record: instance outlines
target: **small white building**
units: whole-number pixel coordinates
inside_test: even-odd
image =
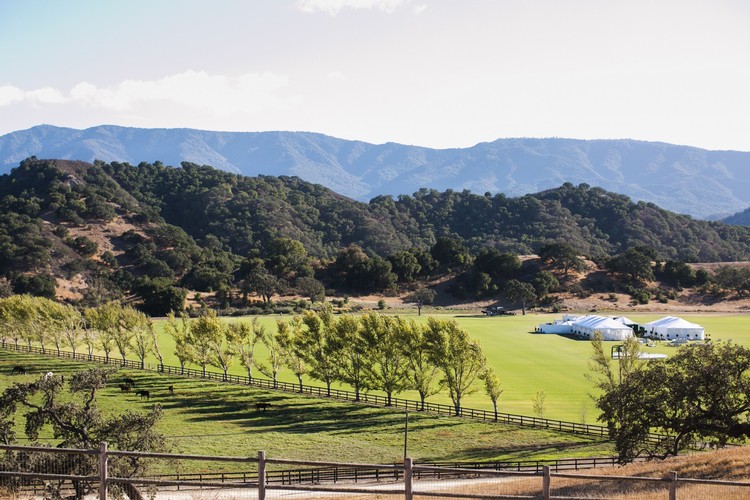
[[[555,322],[539,325],[537,331],[542,333],[565,334],[570,334],[583,336],[592,340],[597,332],[601,335],[603,340],[617,341],[621,341],[633,336],[633,330],[621,322],[615,319],[594,315],[589,315],[585,316],[564,316],[562,320],[556,320]]]
[[[662,340],[705,340],[705,332],[704,327],[687,321],[678,317],[668,316],[641,326],[645,329],[646,336]]]

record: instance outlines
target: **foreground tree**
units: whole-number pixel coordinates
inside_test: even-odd
[[[371,312],[361,318],[362,330],[362,337],[366,346],[367,358],[365,369],[372,388],[381,390],[386,393],[388,407],[392,402],[392,395],[405,389],[408,385],[406,374],[407,360],[399,341],[408,327],[407,323],[399,317],[379,315]]]
[[[426,398],[436,394],[440,391],[442,385],[435,382],[438,370],[437,366],[431,362],[429,345],[426,340],[428,328],[411,320],[402,331],[399,343],[406,357],[406,377],[409,382],[409,387],[417,391],[420,397],[420,409],[424,410]]]
[[[238,355],[240,362],[247,372],[249,382],[252,382],[253,376],[253,368],[257,366],[255,354],[255,349],[258,343],[261,342],[266,335],[265,327],[259,324],[258,319],[254,318],[250,324],[243,322],[232,323],[228,325],[227,338],[230,344],[233,345]]]
[[[367,368],[370,361],[368,357],[368,345],[363,335],[362,328],[362,322],[356,317],[349,315],[343,315],[334,324],[335,334],[332,338],[334,352],[338,352],[338,365],[339,369],[338,378],[343,382],[353,387],[355,394],[355,401],[359,401],[361,391],[368,388]]]
[[[185,364],[192,358],[191,347],[189,343],[190,333],[190,321],[188,315],[182,311],[179,321],[171,311],[167,316],[167,321],[163,329],[174,339],[175,345],[174,353],[177,357],[179,361],[181,369],[181,374],[184,374]]]
[[[161,407],[156,404],[149,413],[139,413],[128,411],[118,415],[100,412],[96,404],[97,393],[106,386],[108,371],[101,368],[93,368],[69,377],[68,393],[66,394],[60,377],[45,377],[31,383],[17,383],[6,389],[0,398],[0,436],[5,444],[11,444],[16,440],[15,421],[19,413],[23,412],[26,436],[30,442],[23,443],[35,445],[41,433],[52,433],[59,441],[58,447],[92,449],[97,448],[102,441],[106,441],[111,449],[139,451],[164,451],[164,437],[154,429],[162,414]],[[97,476],[97,462],[82,455],[72,459],[58,460],[52,456],[40,457],[41,461],[50,461],[49,466],[41,465],[43,471],[47,467],[59,474]],[[143,458],[131,457],[127,459],[113,459],[110,463],[110,475],[120,477],[142,477],[146,471],[147,463]],[[109,486],[113,494],[123,493],[133,500],[141,500],[145,498],[133,484],[119,483]],[[92,492],[92,486],[76,479],[73,483],[78,499]],[[60,492],[63,482],[51,480],[48,484],[54,487],[53,497],[61,499]],[[15,459],[10,452],[3,460],[8,461]]]
[[[478,341],[470,337],[467,331],[459,327],[455,320],[441,320],[432,317],[428,318],[428,330],[425,335],[430,354],[431,362],[436,365],[443,375],[442,383],[447,387],[454,406],[456,416],[461,416],[461,402],[464,395],[470,394],[476,390],[474,383],[482,372],[486,364],[486,359]]]
[[[481,378],[484,384],[485,393],[489,396],[493,404],[494,414],[494,421],[498,422],[498,401],[503,391],[500,380],[492,367],[486,366],[481,374]]]
[[[338,369],[337,360],[339,355],[335,338],[334,319],[330,307],[320,312],[316,313],[307,310],[301,319],[306,327],[300,342],[300,351],[305,357],[305,361],[309,369],[309,374],[314,378],[325,383],[327,388],[327,396],[330,396],[331,386],[338,376]]]
[[[655,457],[664,458],[701,443],[722,446],[730,442],[742,442],[750,436],[750,349],[729,343],[716,343],[684,347],[667,360],[654,360],[640,368],[632,370],[615,384],[613,375],[606,384],[610,387],[597,399],[596,404],[602,413],[599,420],[605,421],[615,442],[620,460],[627,463],[640,454]],[[650,431],[658,432],[663,438],[655,439]]]
[[[188,343],[191,347],[191,357],[190,361],[201,367],[203,378],[206,374],[206,368],[209,364],[213,364],[217,363],[216,352],[216,346],[221,345],[223,338],[223,325],[213,309],[208,311],[190,323],[191,325],[188,338]]]
[[[284,326],[278,328],[278,341],[283,353],[283,358],[285,366],[291,370],[298,379],[300,393],[303,393],[303,386],[302,377],[308,373],[308,369],[303,351],[304,347],[304,325],[301,317],[295,316]]]

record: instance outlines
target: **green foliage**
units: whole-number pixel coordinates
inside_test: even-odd
[[[418,315],[421,315],[421,311],[423,306],[432,304],[437,294],[434,290],[427,288],[419,288],[411,294],[406,297],[405,300],[407,302],[416,304],[418,309]]]
[[[139,306],[143,311],[153,316],[166,316],[169,312],[174,312],[178,313],[184,310],[187,294],[187,290],[174,286],[171,280],[164,278],[144,278],[140,280],[135,289],[136,293],[141,297],[142,302]]]
[[[42,273],[34,275],[19,274],[12,276],[13,291],[17,294],[27,294],[42,297],[51,298],[55,298],[56,281],[54,277],[48,274]]]
[[[750,287],[750,268],[744,267],[725,265],[716,269],[712,280],[721,290],[732,290],[736,292],[739,297],[742,293]]]
[[[431,249],[431,255],[437,261],[441,267],[447,271],[458,270],[465,269],[472,261],[472,257],[469,251],[459,239],[448,237],[439,237]]]
[[[509,301],[520,304],[522,308],[522,314],[525,314],[527,304],[528,304],[536,300],[537,296],[533,286],[530,284],[513,279],[508,281],[507,281],[503,289],[503,293]]]
[[[625,252],[609,259],[606,265],[610,271],[624,276],[632,282],[637,282],[652,281],[655,279],[652,267],[653,256],[651,255],[652,251],[636,248],[630,248]]]
[[[663,361],[652,361],[632,371],[618,383],[611,381],[601,385],[605,392],[597,399],[597,406],[602,412],[600,419],[606,422],[615,441],[621,462],[631,461],[638,453],[657,458],[672,455],[703,442],[722,446],[729,442],[742,442],[750,436],[747,420],[750,407],[750,352],[747,348],[729,343],[712,343],[681,348],[676,354]],[[649,439],[648,434],[652,429],[665,437],[657,440]]]

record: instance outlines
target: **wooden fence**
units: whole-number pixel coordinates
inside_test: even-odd
[[[245,385],[271,390],[277,390],[321,398],[329,398],[379,406],[388,406],[388,398],[383,395],[368,393],[361,393],[358,400],[355,392],[347,390],[292,383],[254,377],[250,379],[246,376],[206,371],[165,365],[144,364],[143,369],[161,372],[167,375],[195,378],[200,378],[229,383]],[[459,416],[489,422],[495,422],[607,438],[609,430],[604,426],[498,412],[483,409],[461,408]],[[1,347],[7,350],[17,351],[40,355],[53,356],[80,361],[115,365],[133,369],[142,369],[141,362],[91,354],[74,353],[66,351],[25,345],[16,345],[6,342]],[[455,408],[451,405],[427,402],[422,405],[421,401],[402,399],[393,397],[390,402],[390,407],[410,411],[421,411],[441,415],[456,415]],[[652,432],[649,436],[650,442],[662,442],[669,437]]]
[[[674,471],[661,478],[580,474],[554,471],[552,466],[544,465],[541,471],[511,471],[416,464],[408,457],[403,464],[372,464],[290,460],[267,457],[262,450],[252,457],[236,457],[151,453],[109,450],[106,443],[101,443],[99,450],[89,450],[0,445],[0,487],[13,493],[34,482],[47,485],[56,484],[58,496],[71,491],[79,497],[91,493],[98,493],[100,500],[107,500],[110,490],[119,488],[131,498],[138,498],[141,490],[156,491],[167,493],[181,488],[185,490],[214,489],[250,490],[261,500],[271,497],[274,491],[324,492],[364,495],[392,495],[411,500],[416,497],[469,498],[572,498],[552,495],[558,481],[591,481],[593,496],[587,493],[585,498],[598,498],[595,493],[603,489],[609,498],[618,484],[631,483],[660,492],[668,493],[669,500],[676,500],[679,486],[701,485],[715,489],[701,490],[699,498],[724,496],[715,488],[731,488],[740,497],[747,498],[750,493],[750,482],[678,478]],[[121,457],[129,464],[142,460],[175,462],[189,460],[252,464],[254,473],[241,479],[224,477],[220,481],[215,478],[188,479],[167,478],[144,474],[119,477],[111,465]],[[421,483],[422,479],[465,479],[479,477],[532,480],[531,489],[524,494],[498,494],[490,491],[474,494],[467,492],[461,483],[459,492],[435,491],[434,483]],[[314,477],[306,484],[284,480],[284,475],[301,470],[380,470],[380,480],[389,482],[376,489],[360,484],[323,476]],[[83,465],[73,457],[90,457]],[[53,464],[59,469],[50,469],[46,464]],[[503,483],[492,483],[499,488]]]

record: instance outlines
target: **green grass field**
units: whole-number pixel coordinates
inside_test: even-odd
[[[590,395],[594,386],[586,377],[591,350],[591,342],[574,340],[556,335],[533,334],[536,325],[561,317],[560,315],[538,314],[497,317],[447,314],[440,317],[454,318],[482,343],[486,356],[501,378],[504,390],[499,403],[501,412],[533,415],[531,399],[537,391],[542,390],[546,393],[545,417],[578,422],[597,423],[597,413]],[[696,315],[682,314],[685,319],[703,325],[713,340],[729,340],[750,347],[750,315],[722,315],[716,314]],[[491,402],[478,385],[478,391],[464,399],[464,407],[491,409]],[[172,339],[162,334],[159,341],[168,364],[177,365]],[[646,322],[662,317],[667,314],[628,315],[632,320]],[[275,327],[276,317],[262,317],[258,320],[272,332]],[[649,352],[674,353],[674,347],[658,346],[653,348],[643,348]],[[429,398],[432,402],[451,403],[446,392]],[[279,379],[291,382],[297,382],[291,373],[283,372]],[[420,321],[426,321],[426,315],[402,314]],[[244,370],[237,362],[231,372],[244,375]],[[416,393],[405,392],[398,397],[417,399]],[[323,385],[316,381],[305,378],[305,384]],[[249,318],[233,318],[228,321],[250,321]],[[262,359],[266,354],[260,345],[258,351]],[[164,325],[157,321],[157,329]]]
[[[401,411],[323,399],[309,398],[287,393],[164,375],[155,372],[135,370],[121,370],[111,378],[109,386],[99,393],[98,403],[103,412],[149,409],[153,404],[161,404],[165,414],[157,429],[165,435],[171,452],[211,455],[256,456],[258,450],[265,450],[269,457],[290,459],[384,463],[399,462],[403,456],[405,414]],[[609,456],[613,454],[612,445],[601,439],[528,428],[472,421],[465,419],[409,412],[408,455],[419,461],[463,461],[524,460],[584,456]],[[15,382],[33,380],[48,370],[63,375],[83,369],[90,365],[57,358],[36,356],[0,350],[0,390]],[[173,465],[166,465],[171,472],[224,471],[235,470],[227,463],[186,463],[176,470]],[[118,385],[124,377],[133,377],[137,388],[147,388],[152,395],[149,401],[120,391]],[[29,367],[34,371],[26,375],[8,375],[17,363]],[[271,402],[271,407],[264,411],[255,408],[257,401]],[[167,388],[174,385],[175,395],[170,395]],[[49,432],[41,438],[52,440]]]
[[[597,423],[597,413],[590,395],[594,385],[586,377],[591,350],[590,342],[574,340],[556,335],[533,334],[534,326],[555,319],[561,315],[529,314],[525,316],[489,317],[467,315],[443,314],[440,317],[452,317],[482,343],[486,356],[501,378],[504,390],[499,405],[501,412],[533,415],[531,399],[537,391],[542,390],[546,393],[545,417],[577,422]],[[699,315],[683,314],[684,319],[703,325],[713,340],[729,340],[750,347],[750,315],[710,314]],[[171,337],[162,333],[164,322],[156,320],[156,327],[160,334],[160,345],[167,365],[179,366],[178,361],[174,355],[174,344]],[[478,385],[478,390],[464,399],[464,407],[491,409],[491,402]],[[260,316],[258,320],[272,332],[276,327],[275,322],[278,317]],[[665,314],[629,315],[633,320],[647,322],[663,316]],[[446,392],[431,397],[430,401],[449,404],[450,400]],[[674,348],[662,346],[645,349],[649,352],[674,353]],[[296,382],[295,378],[289,371],[282,371],[280,380]],[[244,375],[246,370],[236,361],[231,373]],[[417,400],[416,393],[407,392],[397,396]],[[426,322],[426,315],[402,314]],[[258,352],[261,359],[267,356],[263,346],[259,345]],[[323,385],[306,377],[304,383],[311,385]],[[230,318],[226,321],[249,321],[253,318]],[[261,376],[256,369],[254,376]]]

